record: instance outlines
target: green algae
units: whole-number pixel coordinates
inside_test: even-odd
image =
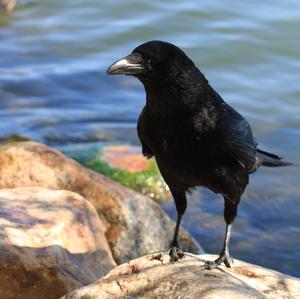
[[[101,159],[101,152],[97,158],[84,163],[85,166],[110,178],[111,179],[120,183],[123,185],[133,189],[158,201],[169,199],[170,195],[168,187],[161,176],[156,163],[154,159],[149,160],[150,166],[145,170],[140,171],[132,173],[122,169],[113,167],[106,162]]]

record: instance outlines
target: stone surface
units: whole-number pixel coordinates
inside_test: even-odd
[[[86,200],[78,194],[67,191],[57,191],[36,187],[5,189],[0,191],[0,298],[10,299],[27,298],[33,299],[37,298],[50,299],[55,299],[73,289],[92,283],[104,275],[115,266],[108,244],[104,235],[103,226],[93,206]]]
[[[228,269],[222,266],[217,269],[209,271],[200,269],[204,262],[192,257],[186,257],[179,262],[173,263],[169,263],[169,257],[166,253],[161,256],[157,254],[139,258],[128,263],[121,265],[114,269],[106,276],[95,283],[72,292],[63,297],[65,299],[93,299],[124,298],[128,299],[132,298],[157,298],[172,299],[176,298],[185,299],[227,299],[255,299],[253,298],[261,299],[265,298],[276,299],[280,298],[293,299],[300,299],[300,280],[271,270],[236,260],[232,269]],[[215,259],[217,256],[201,255],[200,259]]]
[[[40,186],[52,189],[63,189],[73,191],[80,194],[91,202],[96,209],[105,227],[105,233],[114,257],[118,263],[127,261],[150,252],[155,252],[167,249],[171,240],[174,227],[174,223],[165,214],[158,205],[149,198],[143,196],[108,179],[103,176],[85,168],[78,163],[59,152],[47,146],[34,142],[11,143],[0,146],[0,188],[10,188],[26,186]],[[180,239],[182,247],[187,251],[196,252],[201,250],[198,244],[188,234],[181,230]]]

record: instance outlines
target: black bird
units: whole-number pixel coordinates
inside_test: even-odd
[[[249,124],[239,113],[224,101],[221,97],[210,85],[206,78],[182,50],[172,44],[161,41],[149,41],[135,48],[131,54],[117,61],[108,68],[107,73],[111,75],[117,75],[121,74],[134,76],[140,80],[144,86],[146,93],[146,103],[139,117],[137,129],[142,146],[143,155],[149,158],[154,156],[161,173],[169,187],[174,199],[177,211],[177,222],[171,247],[178,247],[177,237],[181,220],[187,206],[186,192],[197,186],[204,186],[224,197],[224,216],[226,224],[226,230],[223,248],[218,258],[214,262],[207,261],[204,267],[209,270],[223,263],[230,268],[229,242],[232,224],[237,214],[237,209],[242,195],[249,180],[249,174],[253,173],[261,165],[271,167],[291,165],[292,164],[281,160],[280,156],[258,149]]]

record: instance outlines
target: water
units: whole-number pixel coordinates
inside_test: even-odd
[[[131,77],[107,77],[104,71],[110,63],[128,53],[141,42],[154,39],[164,40],[177,44],[194,60],[223,98],[241,112],[250,122],[261,147],[287,157],[291,161],[300,162],[299,144],[300,124],[300,51],[300,1],[286,0],[239,2],[231,0],[222,3],[218,1],[110,1],[77,0],[21,1],[12,15],[0,16],[0,138],[13,134],[20,134],[62,149],[73,146],[82,147],[103,142],[125,142],[138,143],[135,128],[137,118],[145,97],[142,85]],[[231,250],[234,257],[269,267],[300,277],[300,167],[288,167],[277,169],[262,168],[251,177],[251,182],[240,205],[238,218],[234,227]],[[199,241],[207,251],[218,253],[221,247],[224,230],[222,213],[223,203],[222,199],[208,191],[198,190],[189,198],[189,208],[184,220],[184,225]],[[171,202],[163,206],[174,217],[174,208]]]

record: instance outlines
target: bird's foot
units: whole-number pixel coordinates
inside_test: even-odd
[[[175,240],[174,238],[170,244],[169,248],[172,249],[174,247],[179,248],[179,245],[177,240],[175,237]]]
[[[180,249],[177,247],[171,247],[169,251],[170,261],[172,262],[176,262],[183,258],[184,258],[184,252]]]
[[[218,258],[214,261],[206,261],[204,265],[201,267],[205,270],[211,270],[216,268],[223,263],[224,263],[227,268],[231,268],[231,264],[233,263],[233,259],[230,256],[228,251],[223,251]]]

